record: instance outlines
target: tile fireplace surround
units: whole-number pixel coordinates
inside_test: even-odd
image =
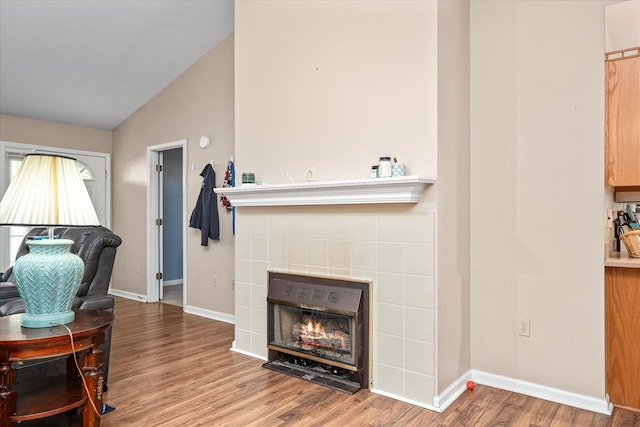
[[[372,391],[422,406],[433,408],[435,393],[435,293],[434,285],[435,252],[435,211],[425,211],[423,204],[394,204],[389,205],[279,206],[255,207],[240,207],[236,209],[235,290],[235,335],[234,350],[267,360],[267,283],[269,270],[312,275],[369,280],[373,282],[373,318]]]

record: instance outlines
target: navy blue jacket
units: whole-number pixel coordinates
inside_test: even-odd
[[[201,230],[201,246],[208,246],[208,239],[219,240],[219,220],[216,195],[213,190],[215,187],[215,173],[211,165],[207,164],[200,174],[204,178],[196,205],[191,215],[189,227]]]

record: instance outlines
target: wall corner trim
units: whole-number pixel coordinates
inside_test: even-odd
[[[434,405],[438,410],[440,412],[444,412],[448,406],[449,406],[467,390],[467,381],[472,379],[472,371],[470,369],[452,383],[441,393],[434,397]]]

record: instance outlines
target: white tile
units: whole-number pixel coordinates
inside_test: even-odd
[[[327,233],[327,238],[331,240],[351,240],[352,233],[351,226],[351,218],[346,215],[331,215],[327,217],[326,225]]]
[[[268,270],[286,271],[287,267],[286,263],[282,262],[269,262],[268,265]]]
[[[405,361],[404,366],[406,370],[422,374],[430,375],[434,375],[435,367],[435,348],[434,344],[421,341],[406,339],[404,344],[405,348]]]
[[[406,338],[434,343],[435,325],[435,317],[434,310],[428,309],[405,307],[405,334]]]
[[[433,276],[434,272],[434,244],[414,243],[404,243],[405,267],[405,274],[417,275]]]
[[[333,268],[329,267],[327,271],[328,271],[328,275],[338,277],[350,277],[352,273],[350,269]]]
[[[251,283],[258,285],[267,285],[268,278],[267,275],[267,263],[262,261],[251,261]]]
[[[253,236],[252,239],[252,245],[251,256],[252,260],[257,261],[268,261],[268,239],[265,237],[257,237]]]
[[[328,231],[328,226],[327,224],[328,220],[326,215],[318,214],[308,216],[306,225],[307,229],[306,237],[309,239],[327,239]]]
[[[267,326],[266,328],[267,320],[267,314],[266,310],[258,310],[254,309],[251,314],[252,316],[252,332],[260,334],[266,336],[267,332]],[[266,340],[264,344],[266,347]]]
[[[304,264],[287,264],[287,266],[286,270],[288,273],[295,274],[303,274],[303,275],[307,273],[307,266]]]
[[[308,265],[307,268],[307,274],[325,276],[329,275],[328,274],[328,268],[325,266],[320,266]]]
[[[433,376],[404,371],[405,383],[405,392],[404,396],[412,400],[429,405],[434,405],[435,389],[435,380]]]
[[[373,387],[377,390],[395,395],[402,396],[404,391],[404,378],[402,369],[386,365],[375,363],[374,366],[374,370]]]
[[[434,212],[418,216],[405,216],[403,237],[405,242],[420,243],[435,243],[434,229],[435,229]]]
[[[404,332],[403,323],[403,310],[402,306],[380,303],[374,303],[374,314],[373,312],[374,332],[375,332],[398,336],[402,337]]]
[[[251,353],[261,357],[266,360],[268,355],[267,344],[267,339],[266,335],[255,333],[251,333]]]
[[[234,333],[235,343],[235,347],[237,350],[249,352],[251,351],[251,332],[248,330],[241,329],[236,326]]]
[[[268,236],[268,225],[269,215],[252,215],[251,228],[251,235],[255,237],[255,236],[266,237]]]
[[[244,235],[236,235],[234,240],[235,244],[235,259],[243,259],[247,260],[251,259],[251,240],[250,236]]]
[[[404,253],[403,255],[404,248],[402,243],[377,243],[377,263],[379,272],[396,273],[404,273]]]
[[[378,242],[402,242],[403,238],[403,217],[399,214],[384,214],[378,216],[377,238]]]
[[[307,242],[307,252],[306,261],[309,266],[322,266],[326,268],[328,259],[328,243],[326,239],[308,239]]]
[[[268,259],[270,262],[281,263],[286,263],[287,254],[286,249],[286,239],[278,237],[268,239]]]
[[[328,240],[328,267],[332,268],[336,268],[351,269],[351,254],[352,242],[344,240]]]
[[[235,281],[235,304],[238,305],[247,307],[251,307],[251,285],[245,282]]]
[[[287,227],[286,236],[289,238],[296,238],[301,239],[307,237],[306,230],[306,217],[303,215],[287,215],[286,229]]]
[[[367,242],[359,241],[352,241],[352,268],[359,270],[375,271],[377,266],[377,246],[375,242],[371,241]]]
[[[267,286],[261,285],[251,285],[251,307],[254,309],[266,311],[267,307]]]
[[[404,293],[403,286],[404,276],[400,274],[380,273],[377,276],[377,280],[374,284],[374,300],[378,302],[387,303],[398,305],[402,305],[404,301]]]
[[[396,336],[377,333],[375,337],[374,360],[379,363],[396,367],[401,368],[403,367],[404,359],[403,338]]]
[[[248,260],[235,260],[235,280],[239,282],[244,282],[251,283],[251,262]]]
[[[299,264],[306,265],[306,240],[301,238],[286,238],[287,252],[287,264]]]
[[[235,321],[236,329],[240,329],[248,331],[251,331],[252,324],[251,323],[251,308],[247,307],[241,306],[236,305],[235,310]]]
[[[404,300],[405,306],[435,309],[434,300],[435,302],[434,278],[430,276],[425,276],[405,275],[405,302]]]
[[[269,226],[268,231],[268,236],[271,238],[285,238],[286,236],[287,225],[286,224],[286,217],[278,215],[279,216],[270,216],[268,226]]]
[[[363,214],[353,218],[351,223],[352,233],[352,240],[357,241],[377,241],[377,218],[375,214]]]

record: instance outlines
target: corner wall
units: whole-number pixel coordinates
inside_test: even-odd
[[[471,360],[473,369],[601,399],[605,398],[603,225],[604,113],[604,9],[608,1],[516,1],[472,1],[471,6]],[[530,319],[530,338],[517,336],[518,319]]]
[[[470,353],[470,229],[470,159],[469,86],[470,82],[469,55],[469,32],[470,6],[468,1],[438,1],[438,134],[437,231],[437,299],[438,303],[437,350],[438,360],[437,391],[440,395],[471,368]]]
[[[202,181],[200,173],[206,163],[214,160],[217,186],[222,186],[228,160],[233,155],[234,137],[234,78],[233,35],[230,35],[113,131],[113,228],[124,240],[118,251],[118,258],[127,262],[116,262],[113,275],[113,288],[129,294],[146,296],[146,242],[147,147],[184,139],[188,140],[187,148],[183,155],[187,157],[187,165],[194,165],[194,170],[187,170],[187,192],[186,223],[182,225],[187,229],[186,268],[187,306],[204,311],[233,315],[233,263],[234,241],[231,216],[219,207],[221,233],[219,242],[210,241],[207,247],[200,246],[200,230],[188,228],[188,220],[197,199]],[[211,145],[203,150],[197,143],[203,134],[211,138]]]

